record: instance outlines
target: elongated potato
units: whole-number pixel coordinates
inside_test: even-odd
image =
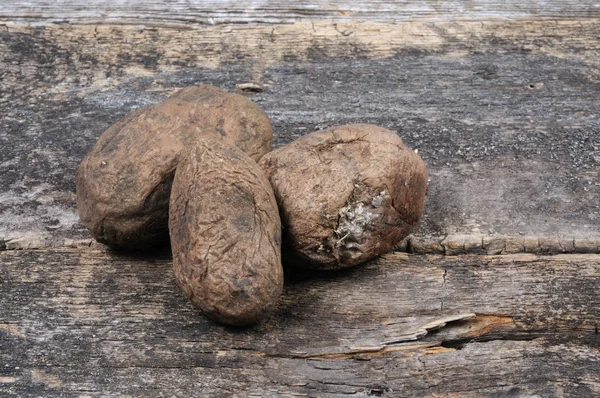
[[[203,140],[188,152],[179,165],[173,182],[169,212],[169,225],[175,275],[180,286],[195,306],[211,318],[226,324],[243,325],[257,321],[274,308],[281,293],[283,284],[280,247],[281,243],[281,224],[273,191],[263,172],[255,162],[237,148],[208,140]]]
[[[337,127],[309,134],[284,147],[265,155],[260,162],[272,185],[279,205],[284,229],[284,256],[297,265],[317,269],[335,269],[353,266],[364,262],[390,250],[410,233],[422,214],[427,186],[427,173],[426,166],[417,154],[405,145],[397,135],[390,131],[373,125],[359,124]]]
[[[77,178],[77,198],[78,210],[83,223],[97,240],[108,245],[137,249],[168,242],[168,203],[173,175],[179,161],[179,156],[184,148],[193,146],[200,137],[207,137],[235,145],[256,160],[271,149],[272,131],[268,118],[258,106],[242,96],[225,92],[214,86],[198,86],[181,90],[163,102],[134,112],[110,127],[100,138],[81,164]]]

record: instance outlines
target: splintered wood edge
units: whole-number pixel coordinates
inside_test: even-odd
[[[395,251],[416,254],[438,254],[450,256],[468,254],[491,255],[503,255],[524,253],[539,254],[600,254],[600,238],[533,237],[529,236],[490,236],[468,235],[456,235],[441,237],[430,237],[410,236],[395,247]],[[0,251],[7,250],[32,250],[55,249],[108,250],[108,247],[92,239],[65,239],[57,241],[53,240],[46,234],[29,233],[21,237],[9,238],[0,238]]]

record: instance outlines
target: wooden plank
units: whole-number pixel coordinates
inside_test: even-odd
[[[7,23],[0,27],[0,229],[0,247],[21,248],[60,246],[90,237],[80,224],[75,209],[74,178],[79,162],[105,128],[130,110],[159,101],[179,87],[205,82],[231,89],[250,82],[260,92],[246,92],[264,108],[274,123],[277,147],[310,131],[338,124],[369,121],[392,129],[421,154],[430,169],[431,183],[424,217],[413,246],[428,251],[461,252],[466,245],[485,252],[484,242],[499,235],[509,235],[511,245],[497,241],[489,252],[533,251],[598,251],[600,247],[600,179],[600,125],[597,116],[600,105],[599,19],[437,22],[417,21],[395,24],[368,22],[304,22],[277,26],[145,27],[109,25],[70,25]]]
[[[377,262],[344,272],[309,275],[288,273],[285,291],[277,312],[252,328],[235,329],[219,326],[198,315],[176,287],[167,253],[154,253],[139,257],[100,251],[57,250],[53,251],[7,251],[0,254],[0,393],[6,396],[54,396],[65,395],[114,396],[211,395],[222,396],[338,396],[344,394],[384,396],[487,395],[594,396],[600,393],[600,338],[597,331],[600,303],[600,258],[596,255],[464,257],[389,255]]]
[[[104,23],[174,23],[228,24],[249,23],[288,23],[314,20],[361,21],[374,21],[394,23],[412,19],[446,20],[451,19],[476,20],[489,19],[510,19],[528,17],[552,17],[556,18],[597,16],[599,11],[596,2],[590,0],[538,1],[523,2],[516,0],[499,1],[469,0],[457,0],[445,1],[433,0],[402,1],[372,0],[365,2],[355,2],[344,0],[280,0],[268,1],[254,0],[241,2],[232,0],[170,0],[166,1],[152,0],[96,0],[90,3],[79,0],[63,0],[59,2],[48,0],[13,0],[0,8],[0,20],[20,20],[42,22],[54,22],[87,23],[100,21]]]
[[[600,342],[598,332],[600,259],[597,255],[539,256],[530,255],[439,257],[395,253],[355,270],[314,275],[286,273],[286,289],[277,312],[261,323],[248,329],[223,328],[201,317],[181,295],[173,280],[169,253],[155,252],[139,256],[109,252],[91,243],[75,212],[74,175],[81,158],[107,126],[132,109],[158,102],[179,87],[206,82],[244,93],[264,107],[274,124],[277,147],[313,130],[341,123],[371,122],[393,129],[422,155],[430,167],[431,187],[423,221],[405,249],[440,253],[600,252],[600,126],[597,115],[600,104],[600,17],[595,1],[413,1],[353,3],[344,1],[208,1],[100,0],[84,4],[79,0],[15,0],[0,7],[0,395],[5,396],[405,396],[561,396],[588,397],[600,395]],[[7,250],[65,245],[84,247],[80,250]]]

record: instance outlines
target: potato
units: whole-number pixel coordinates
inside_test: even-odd
[[[280,248],[281,242],[281,225],[276,202],[272,189],[262,170],[255,162],[237,148],[214,141],[204,139],[187,153],[177,168],[172,187],[169,214],[169,226],[173,256],[173,266],[178,283],[194,305],[208,316],[222,323],[234,325],[245,325],[256,321],[271,311],[275,306],[282,291],[283,279]]]
[[[168,242],[168,203],[172,180],[182,150],[195,144],[199,137],[209,137],[237,146],[255,160],[271,150],[272,130],[268,117],[257,105],[240,95],[227,93],[215,87],[205,85],[181,90],[163,102],[134,112],[112,126],[103,134],[81,164],[76,181],[78,210],[82,221],[98,241],[113,246],[137,249]]]
[[[284,258],[299,266],[316,269],[336,269],[354,266],[389,251],[410,233],[422,214],[427,186],[427,169],[420,157],[403,143],[397,135],[390,131],[373,125],[358,124],[332,128],[303,136],[294,142],[264,156],[259,163],[266,173],[273,187],[278,203],[284,229],[283,242]]]

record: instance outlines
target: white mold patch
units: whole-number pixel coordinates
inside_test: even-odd
[[[377,209],[389,198],[389,194],[385,190],[373,198],[370,203],[366,204],[362,202],[350,203],[340,209],[338,213],[339,217],[337,227],[334,231],[335,235],[338,239],[335,244],[336,247],[344,247],[348,249],[360,249],[360,244],[364,239],[367,231],[374,221],[381,217]]]
[[[381,206],[386,200],[390,198],[389,193],[388,195],[387,191],[383,190],[380,194],[376,196],[372,199],[371,204],[374,208],[377,208]]]

